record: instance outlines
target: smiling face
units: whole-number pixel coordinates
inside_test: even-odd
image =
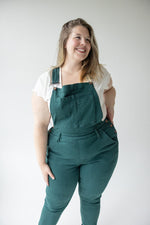
[[[69,36],[65,46],[66,50],[66,59],[73,60],[74,60],[80,63],[85,59],[86,59],[89,54],[89,53],[91,49],[91,45],[89,32],[87,28],[79,25],[80,26],[77,26],[73,27],[72,31]]]

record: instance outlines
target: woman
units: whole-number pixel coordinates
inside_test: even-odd
[[[99,63],[98,56],[98,48],[92,27],[87,22],[79,18],[65,23],[62,28],[59,41],[59,49],[57,61],[57,65],[40,76],[33,90],[32,103],[34,118],[34,139],[38,162],[47,185],[45,201],[39,222],[39,225],[53,225],[57,224],[61,214],[69,202],[75,190],[77,183],[79,188],[81,218],[83,225],[96,225],[99,216],[101,195],[108,183],[116,165],[118,157],[118,142],[117,133],[113,123],[115,95],[115,90],[112,86],[112,79],[106,69]],[[50,123],[50,128],[48,131],[49,121]]]

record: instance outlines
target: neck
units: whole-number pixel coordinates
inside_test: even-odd
[[[63,69],[64,70],[70,72],[71,71],[73,73],[77,73],[81,72],[81,66],[82,64],[78,62],[73,61],[69,61],[69,63],[66,59],[65,62],[62,67]]]

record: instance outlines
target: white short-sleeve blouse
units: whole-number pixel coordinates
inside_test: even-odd
[[[60,66],[59,75],[59,83],[53,84],[51,82],[50,74],[51,70],[50,69],[47,71],[41,74],[37,80],[32,90],[34,92],[39,96],[43,98],[48,104],[48,108],[50,112],[50,102],[53,89],[53,87],[62,88],[62,85],[61,68]],[[108,85],[110,81],[111,76],[109,72],[105,69],[107,68],[102,67],[102,71],[104,76],[102,80],[100,80],[100,79],[96,81],[94,79],[93,83],[96,91],[98,95],[102,111],[103,115],[102,122],[106,117],[107,113],[106,111],[106,107],[104,102],[104,98],[103,94],[105,89],[108,89]],[[53,126],[53,120],[51,115],[50,121],[49,128]]]

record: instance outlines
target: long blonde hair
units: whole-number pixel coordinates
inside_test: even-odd
[[[86,21],[81,18],[76,18],[78,19],[71,20],[64,24],[60,33],[58,50],[57,61],[56,66],[52,69],[59,67],[60,67],[64,64],[66,56],[66,50],[65,45],[70,34],[73,28],[78,25],[83,26],[87,28],[89,32],[91,43],[91,49],[88,56],[85,60],[82,61],[82,66],[81,71],[82,69],[81,76],[81,80],[83,80],[86,75],[87,77],[87,75],[92,79],[96,78],[96,76],[100,76],[98,77],[101,78],[103,77],[102,69],[102,65],[99,62],[99,54],[97,42],[95,37],[93,29]]]

